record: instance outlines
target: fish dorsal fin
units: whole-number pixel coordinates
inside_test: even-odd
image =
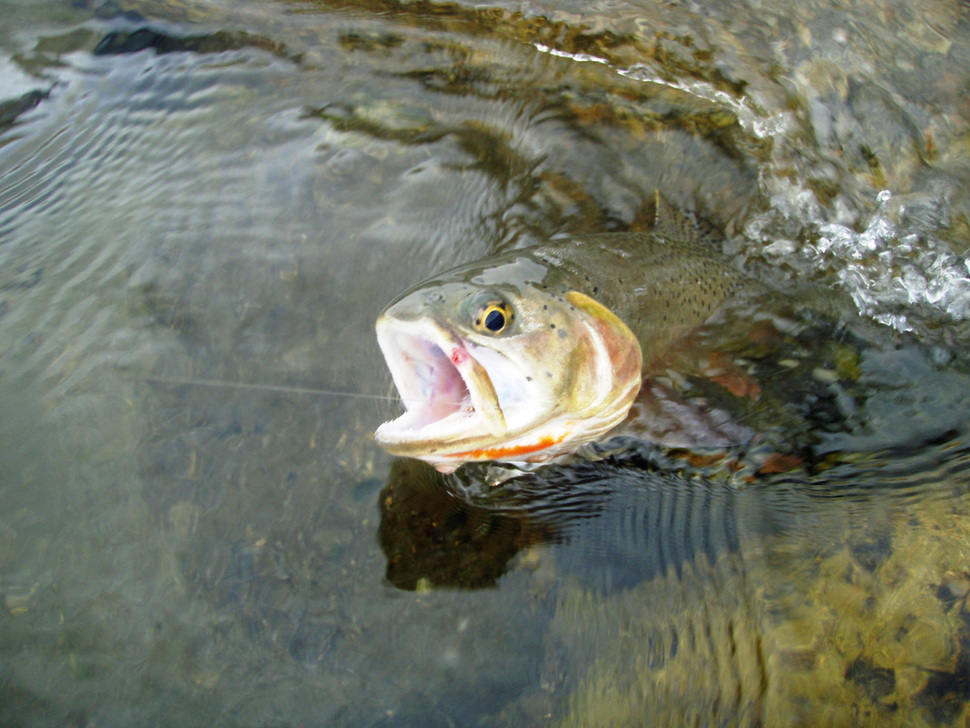
[[[691,216],[685,214],[672,205],[660,194],[659,190],[655,190],[654,199],[654,221],[652,232],[657,236],[674,241],[703,245],[719,248],[722,238],[711,225],[704,223],[699,223]]]

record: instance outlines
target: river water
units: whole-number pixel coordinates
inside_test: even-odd
[[[389,1],[0,1],[0,564],[0,724],[14,726],[708,726],[944,726],[970,721],[970,385],[970,9],[954,0],[655,2],[400,3]],[[736,265],[774,295],[772,310],[735,308],[700,336],[719,344],[706,377],[669,372],[667,383],[705,396],[757,434],[754,446],[715,454],[624,442],[593,458],[489,486],[487,471],[470,467],[449,478],[379,451],[371,432],[399,411],[372,329],[376,315],[395,294],[442,268],[565,233],[639,228],[654,190],[722,230]]]

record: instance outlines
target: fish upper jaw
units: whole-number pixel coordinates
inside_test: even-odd
[[[403,415],[380,426],[375,433],[376,442],[393,454],[412,456],[432,461],[435,452],[446,452],[469,442],[500,439],[508,435],[511,427],[493,382],[502,381],[503,393],[509,390],[508,381],[522,381],[521,389],[526,390],[525,379],[507,359],[492,357],[485,363],[473,344],[464,342],[458,335],[430,320],[404,320],[386,314],[377,321],[376,329],[378,342],[406,410]],[[512,407],[516,426],[522,424],[524,408]],[[521,397],[533,394],[523,390]]]

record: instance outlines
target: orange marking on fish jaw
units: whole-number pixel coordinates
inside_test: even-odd
[[[513,446],[503,446],[479,449],[451,454],[447,457],[465,460],[502,460],[532,453],[549,448],[563,441],[570,434],[566,432],[558,436],[549,435],[541,438],[536,442]]]

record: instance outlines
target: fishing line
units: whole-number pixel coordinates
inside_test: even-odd
[[[179,386],[192,386],[236,389],[250,391],[262,391],[308,395],[354,398],[377,400],[392,403],[405,398],[389,395],[380,395],[284,385],[258,384],[225,380],[170,377],[148,377],[143,380],[149,383]],[[448,404],[459,406],[464,403],[439,400],[435,400],[442,404]],[[431,401],[427,398],[412,398],[407,401],[417,402],[422,401]]]

